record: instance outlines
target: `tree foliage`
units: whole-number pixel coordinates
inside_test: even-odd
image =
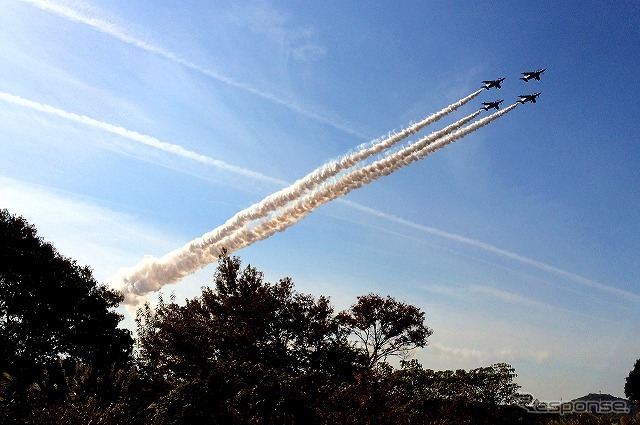
[[[80,364],[85,364],[94,385],[115,369],[129,366],[133,341],[129,331],[117,327],[122,317],[114,311],[123,297],[119,294],[96,282],[89,267],[81,267],[74,261],[59,254],[52,244],[43,241],[37,234],[36,228],[21,217],[13,216],[4,208],[0,213],[0,312],[0,372],[2,379],[0,398],[3,408],[9,405],[17,406],[37,400],[68,399],[71,392],[65,390],[70,384],[67,372]]]
[[[626,380],[624,388],[625,394],[630,400],[640,407],[640,358],[635,363],[634,368],[630,372]]]
[[[516,405],[514,395],[519,387],[514,380],[516,376],[514,369],[508,364],[498,363],[491,366],[468,370],[448,370],[436,371],[423,368],[416,359],[401,362],[401,369],[395,369],[386,363],[379,363],[372,369],[357,373],[355,382],[344,385],[333,394],[327,407],[326,416],[327,423],[359,424],[363,423],[376,424],[405,424],[442,423],[451,424],[466,423],[471,424],[480,423],[485,424],[539,423],[533,420],[529,422],[524,420],[527,412]]]
[[[46,365],[59,359],[69,358],[81,360],[98,367],[108,367],[113,363],[125,366],[129,361],[133,341],[128,330],[116,328],[122,317],[113,310],[122,299],[121,295],[96,282],[89,267],[81,267],[74,261],[60,255],[53,246],[37,236],[36,229],[21,217],[13,216],[6,210],[0,210],[0,270],[0,362],[9,371]]]
[[[138,313],[138,360],[143,375],[169,390],[162,397],[155,414],[157,422],[167,422],[169,412],[175,413],[181,399],[199,388],[219,402],[192,403],[187,411],[178,409],[179,416],[191,419],[209,417],[223,421],[233,417],[238,423],[269,419],[273,423],[283,422],[287,418],[314,418],[317,414],[315,406],[331,384],[352,379],[357,354],[347,342],[347,331],[337,319],[327,299],[323,297],[317,298],[295,292],[290,279],[282,279],[274,284],[265,282],[262,274],[250,265],[243,269],[239,258],[222,255],[215,276],[215,290],[203,288],[201,296],[190,300],[183,307],[172,301],[167,304],[161,301],[154,310],[148,305]]]
[[[414,306],[399,302],[389,296],[383,298],[375,294],[370,294],[365,296],[359,296],[356,304],[346,311],[341,313],[339,317],[351,330],[357,341],[357,345],[363,352],[366,358],[366,367],[373,368],[380,360],[384,361],[390,356],[399,356],[406,357],[410,350],[419,347],[424,347],[427,343],[427,339],[433,331],[424,324],[424,313]]]
[[[411,390],[413,399],[422,400],[452,401],[466,403],[484,403],[492,405],[506,405],[516,403],[515,395],[520,387],[514,382],[517,375],[513,367],[505,363],[497,363],[487,367],[482,367],[469,370],[446,370],[436,371],[424,368],[415,360],[401,362],[401,369],[396,373],[403,387]]]

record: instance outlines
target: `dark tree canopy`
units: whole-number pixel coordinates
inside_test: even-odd
[[[640,407],[640,358],[635,363],[633,370],[632,369],[626,379],[625,388],[624,386],[625,395],[633,402]]]
[[[497,363],[487,367],[481,367],[467,371],[462,369],[436,371],[424,368],[415,360],[401,362],[402,368],[398,371],[397,375],[403,386],[414,392],[411,399],[427,401],[453,401],[461,403],[482,403],[494,405],[504,405],[516,403],[515,395],[520,387],[514,380],[517,376],[513,367],[505,363]],[[423,389],[428,389],[427,393]]]
[[[281,423],[296,418],[297,423],[312,423],[317,414],[315,406],[330,387],[353,378],[356,354],[348,343],[346,330],[336,318],[327,299],[323,297],[317,299],[294,291],[292,281],[286,277],[274,284],[264,281],[262,273],[250,266],[243,269],[239,258],[222,255],[215,276],[215,290],[203,288],[201,296],[187,301],[185,306],[162,302],[153,310],[147,305],[138,314],[138,360],[142,373],[161,387],[172,388],[156,405],[154,420],[162,424],[178,416],[180,420],[213,423],[214,418],[226,424],[232,416],[239,423]],[[200,394],[186,409],[182,408],[182,400]],[[209,398],[203,399],[201,394],[209,394]]]
[[[526,411],[515,405],[515,394],[519,386],[514,381],[515,371],[510,365],[503,363],[471,370],[448,370],[436,371],[423,368],[416,359],[401,362],[401,369],[395,369],[385,362],[378,362],[374,368],[357,374],[356,382],[343,386],[334,393],[327,408],[326,423],[415,424],[490,424],[503,425],[518,423],[538,423],[523,421]]]
[[[113,310],[123,298],[120,294],[97,283],[88,267],[81,267],[74,261],[60,255],[54,247],[37,236],[36,228],[26,222],[24,218],[12,215],[4,208],[0,214],[0,372],[12,374],[22,371],[37,370],[60,360],[82,361],[97,369],[125,365],[130,362],[133,341],[128,330],[116,328],[122,317]]]
[[[137,314],[138,336],[136,357],[131,358],[132,340],[129,331],[116,328],[121,318],[114,310],[123,296],[95,282],[90,269],[60,255],[51,244],[43,242],[25,220],[0,209],[0,424],[98,423],[103,424],[369,424],[522,424],[537,425],[557,423],[552,416],[532,415],[522,408],[514,369],[505,362],[470,370],[425,370],[417,360],[401,361],[398,370],[385,361],[390,356],[406,357],[413,348],[424,347],[433,331],[424,324],[424,314],[417,307],[373,294],[361,296],[351,308],[336,315],[327,298],[297,293],[289,277],[270,284],[255,267],[243,267],[239,259],[221,254],[214,277],[215,289],[203,288],[201,295],[182,305],[160,299],[155,309],[146,304]],[[640,397],[640,359],[628,376],[624,393],[636,403]],[[576,423],[615,423],[606,419],[586,416]],[[618,423],[640,423],[637,416]]]
[[[372,368],[380,361],[392,356],[406,356],[413,348],[424,347],[427,343],[427,339],[433,331],[424,324],[424,313],[414,306],[399,302],[389,296],[383,298],[375,294],[358,297],[358,301],[347,311],[340,313],[339,318],[350,327],[357,340],[357,345],[365,354],[367,367]]]
[[[393,355],[403,355],[415,347],[423,347],[431,331],[424,323],[424,314],[416,307],[375,295],[362,296],[350,310],[335,315],[326,297],[315,298],[294,291],[292,282],[288,277],[275,283],[265,282],[262,273],[250,266],[243,268],[239,259],[222,254],[214,277],[215,289],[203,288],[201,296],[187,301],[185,306],[161,300],[154,310],[148,304],[138,312],[138,363],[144,376],[166,389],[155,406],[153,421],[160,423],[181,422],[224,423],[232,420],[237,423],[340,423],[361,423],[361,412],[376,417],[382,410],[395,408],[385,393],[395,391],[381,360]],[[355,335],[361,341],[359,345],[349,338]]]

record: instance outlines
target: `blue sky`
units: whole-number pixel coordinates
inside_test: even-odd
[[[156,3],[120,1],[6,1],[0,7],[0,205],[26,217],[64,254],[92,267],[98,280],[108,281],[123,267],[131,267],[147,255],[162,256],[224,223],[231,216],[325,163],[370,140],[401,129],[479,89],[481,80],[506,77],[502,90],[490,90],[425,131],[434,131],[476,110],[481,102],[504,98],[506,107],[523,94],[542,91],[538,104],[525,104],[447,148],[347,195],[343,201],[325,204],[290,229],[236,252],[244,261],[262,269],[270,280],[291,276],[300,292],[330,296],[337,309],[347,308],[358,295],[374,292],[421,306],[434,333],[427,348],[413,353],[426,368],[472,368],[503,361],[515,366],[522,389],[546,400],[568,399],[599,391],[622,396],[625,378],[640,355],[640,261],[638,117],[638,58],[640,5],[636,2],[402,2],[356,3],[240,1],[231,2],[167,1]],[[184,300],[211,282],[212,265],[162,290]],[[548,68],[541,81],[519,82],[520,72]],[[164,141],[164,150],[139,141]],[[201,162],[185,151],[210,158]]]

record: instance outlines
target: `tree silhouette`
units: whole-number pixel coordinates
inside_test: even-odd
[[[89,267],[81,267],[74,261],[60,255],[53,246],[37,236],[36,228],[21,217],[11,215],[5,208],[0,213],[0,320],[0,372],[8,376],[7,381],[12,384],[2,388],[17,395],[33,384],[47,380],[59,373],[63,363],[68,364],[79,362],[89,365],[94,372],[103,371],[107,374],[114,367],[119,368],[130,364],[133,341],[129,331],[117,327],[122,317],[113,310],[123,298],[120,294],[96,282]],[[59,389],[61,383],[51,383]]]
[[[158,423],[196,421],[200,423],[227,423],[232,416],[237,423],[314,423],[322,397],[333,387],[352,378],[356,365],[356,354],[347,341],[348,332],[336,318],[327,299],[323,297],[317,299],[294,291],[292,281],[286,277],[273,284],[264,281],[262,273],[250,266],[243,269],[239,258],[221,255],[215,275],[215,290],[203,288],[201,296],[187,301],[185,306],[161,301],[154,310],[147,304],[137,316],[139,341],[138,361],[143,375],[165,390],[156,406],[152,419]]]
[[[632,369],[626,379],[625,388],[624,386],[625,395],[633,402],[640,407],[640,358],[635,363],[633,370]]]
[[[353,334],[356,338],[356,345],[364,354],[366,367],[371,369],[380,361],[392,356],[406,357],[410,350],[419,347],[424,347],[427,343],[427,339],[433,331],[424,324],[424,314],[417,307],[400,302],[388,296],[383,298],[375,294],[370,294],[365,296],[359,296],[357,302],[350,309],[339,314],[339,319],[351,328]]]

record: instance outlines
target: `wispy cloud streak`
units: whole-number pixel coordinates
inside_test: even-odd
[[[342,200],[342,202],[354,208],[366,213],[383,219],[392,222],[444,238],[449,240],[488,252],[501,257],[509,259],[578,283],[590,288],[595,289],[615,295],[636,303],[640,303],[640,295],[604,284],[574,273],[559,268],[518,254],[495,246],[482,241],[417,223],[347,200]]]
[[[334,121],[320,114],[308,110],[294,102],[282,99],[270,93],[259,90],[245,83],[240,82],[181,57],[175,53],[129,34],[127,30],[101,17],[91,16],[86,12],[49,0],[20,0],[69,20],[87,25],[98,31],[135,47],[164,58],[172,62],[197,72],[210,78],[285,107],[295,112],[321,123],[325,124],[349,134],[364,138],[368,136],[343,124]]]
[[[250,170],[227,163],[186,149],[180,145],[164,142],[154,137],[146,135],[118,126],[91,118],[86,116],[73,113],[48,105],[40,103],[7,93],[0,91],[0,100],[19,106],[36,111],[52,115],[77,123],[101,130],[156,149],[226,171],[249,178],[271,184],[280,185],[288,184],[286,181],[278,179]]]

